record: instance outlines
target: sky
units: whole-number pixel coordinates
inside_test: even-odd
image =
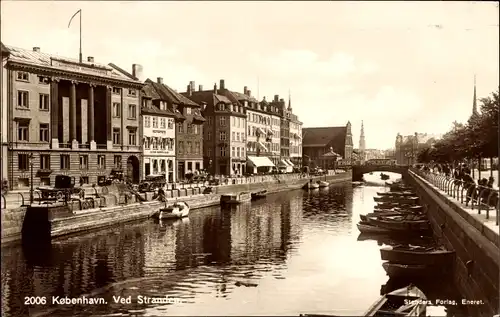
[[[93,56],[96,62],[116,64],[130,72],[133,63],[142,64],[144,79],[162,77],[165,84],[182,93],[191,80],[207,89],[224,78],[226,89],[242,92],[245,85],[256,98],[271,100],[275,94],[287,100],[290,93],[293,110],[306,127],[342,126],[351,121],[354,145],[358,146],[361,124],[364,120],[366,147],[384,149],[393,147],[397,133],[405,135],[416,133],[444,133],[450,129],[453,121],[466,122],[472,110],[474,75],[476,75],[478,99],[489,95],[499,87],[499,11],[497,2],[329,2],[241,1],[227,2],[205,1],[136,2],[16,1],[1,1],[1,40],[4,44],[30,49],[37,45],[42,51],[68,57],[78,58],[79,42],[79,26],[77,17],[68,29],[69,19],[78,9],[82,9],[82,49],[84,57]]]

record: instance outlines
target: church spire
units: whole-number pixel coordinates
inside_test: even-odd
[[[292,112],[290,111],[292,111],[291,102],[291,93],[289,88],[289,94],[288,107],[288,111]]]
[[[359,144],[360,158],[363,163],[366,159],[365,149],[366,149],[364,130],[364,124],[362,120],[361,127],[360,137]]]
[[[474,83],[473,100],[473,104],[472,115],[478,115],[477,104],[476,87],[476,75],[474,75]]]

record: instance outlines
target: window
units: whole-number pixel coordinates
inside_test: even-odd
[[[18,165],[19,171],[27,171],[29,168],[29,155],[27,154],[18,154]]]
[[[80,184],[89,184],[89,177],[87,176],[84,176],[80,177]]]
[[[195,142],[195,154],[200,154],[201,150],[200,152],[200,142]]]
[[[19,122],[18,125],[18,141],[29,141],[29,122]]]
[[[220,134],[220,139],[221,141],[225,141],[226,139],[226,133],[225,131],[221,131]]]
[[[184,128],[183,123],[179,123],[177,124],[178,130],[177,132],[180,133],[184,133]]]
[[[160,118],[160,128],[164,128],[162,129],[166,128],[166,118]]]
[[[186,143],[187,147],[186,150],[186,154],[190,154],[193,153],[192,148],[192,143],[191,141],[187,141]]]
[[[19,90],[18,93],[17,106],[23,108],[29,108],[29,95],[28,91],[23,91]]]
[[[188,134],[192,134],[193,132],[193,125],[189,123],[187,125],[187,132]]]
[[[179,141],[178,144],[178,153],[180,154],[184,153],[184,143],[183,141]]]
[[[230,117],[232,118],[231,122],[232,120],[232,126],[236,126],[236,117]]]
[[[120,139],[120,129],[118,128],[113,128],[113,144],[121,144]]]
[[[240,141],[240,132],[237,132],[236,135],[236,140],[239,141]]]
[[[128,118],[135,119],[137,118],[137,112],[136,110],[137,108],[135,104],[129,104],[128,107]]]
[[[226,126],[226,117],[220,117],[219,122],[220,120],[220,126]]]
[[[113,103],[113,117],[119,118],[121,113],[121,107],[120,103],[115,103],[117,102]]]
[[[195,170],[198,170],[199,171],[201,166],[199,162],[196,162],[195,165]]]
[[[29,73],[25,72],[18,71],[17,74],[17,80],[22,81],[27,81],[28,83],[29,79]]]
[[[88,155],[80,155],[80,168],[81,170],[85,170],[88,169]]]
[[[192,162],[188,162],[187,165],[187,167],[188,171],[192,171]]]
[[[98,168],[101,169],[105,169],[106,167],[106,162],[105,155],[99,155],[97,156],[97,160]]]
[[[186,107],[186,114],[189,115],[191,114],[191,108],[190,107]]]
[[[40,157],[40,169],[46,169],[44,170],[51,169],[50,162],[50,155],[48,154],[41,154]]]
[[[50,177],[41,177],[40,180],[41,185],[44,186],[49,186],[51,185],[50,181]]]
[[[173,119],[168,119],[168,129],[173,129],[174,121]]]
[[[193,124],[193,134],[199,134],[200,128],[199,126],[195,124],[194,126]]]
[[[129,145],[134,145],[135,147],[136,143],[136,130],[129,130]]]
[[[144,148],[146,149],[150,149],[150,145],[151,146],[149,137],[146,137],[144,140]]]
[[[151,123],[150,118],[149,116],[145,116],[144,119],[144,127],[148,128],[152,125],[149,124]]]
[[[233,141],[236,140],[236,134],[233,130],[232,135],[232,139]]]
[[[38,79],[39,84],[49,84],[49,78],[41,76],[38,76],[39,81]]]
[[[220,156],[222,157],[226,156],[226,147],[224,146],[220,146]]]
[[[157,138],[153,138],[152,142],[152,146],[153,150],[157,150],[158,149],[158,145]]]
[[[66,154],[61,154],[60,157],[60,169],[63,170],[69,170],[70,168],[70,155]]]
[[[49,109],[49,95],[47,94],[40,94],[39,97],[39,108],[40,110],[44,110],[48,111]]]
[[[40,141],[43,142],[49,142],[49,124],[40,124]]]
[[[206,152],[208,157],[211,157],[212,155],[211,150],[209,147]]]
[[[121,88],[113,87],[112,91],[114,95],[115,94],[120,94],[121,92]]]
[[[211,131],[207,131],[207,140],[210,141],[211,139]]]
[[[137,91],[134,89],[129,89],[128,91],[128,95],[132,96],[136,96],[137,95]]]
[[[231,156],[234,157],[235,157],[235,152],[236,154],[235,149],[235,147],[232,147],[232,149]]]
[[[114,168],[121,169],[122,167],[122,156],[120,155],[115,155],[114,158],[114,162],[113,164]]]
[[[206,120],[207,124],[208,125],[212,125],[212,117],[207,117],[207,122]]]
[[[245,157],[245,152],[243,146],[241,149],[241,157]]]
[[[251,128],[249,125],[248,127],[247,131],[248,129],[247,134],[250,135],[251,135]]]
[[[154,128],[158,128],[158,117],[152,117],[152,127]]]

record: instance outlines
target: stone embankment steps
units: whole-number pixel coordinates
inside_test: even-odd
[[[51,232],[53,237],[57,237],[78,232],[102,228],[125,222],[148,218],[164,204],[158,201],[151,201],[155,194],[151,193],[140,194],[148,201],[138,203],[134,194],[126,195],[124,189],[119,186],[113,185],[105,189],[106,194],[102,194],[102,188],[98,192],[101,197],[95,197],[93,187],[86,188],[86,195],[89,195],[85,199],[69,203],[69,208],[61,204],[61,209],[53,212],[51,218]],[[202,194],[206,187],[193,187],[189,185],[185,188],[164,191],[168,203],[181,199],[189,204],[191,209],[196,209],[220,204],[220,195],[233,193],[265,190],[269,193],[291,190],[301,188],[310,178],[293,175],[280,176],[282,177],[268,176],[255,177],[251,179],[231,179],[236,184],[221,185],[212,187],[213,194]],[[2,244],[21,239],[21,232],[26,208],[17,208],[10,210],[2,211]],[[326,180],[332,183],[351,181],[351,173],[347,172],[333,175],[317,177],[311,177],[314,181],[321,180]]]

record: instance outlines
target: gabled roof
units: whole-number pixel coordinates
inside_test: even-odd
[[[243,101],[245,100],[251,102],[259,102],[254,97],[246,95],[247,94],[231,91],[229,92],[239,101]]]
[[[41,67],[55,70],[76,72],[90,75],[138,83],[138,81],[131,75],[127,73],[113,64],[107,65],[94,62],[83,61],[80,63],[78,59],[67,58],[39,51],[30,50],[7,45],[5,47],[10,53],[9,62],[15,62],[23,64]],[[76,70],[61,65],[61,63],[79,65],[84,65]]]
[[[4,55],[9,55],[10,53],[10,52],[4,44],[0,42],[1,48],[1,54]]]
[[[333,143],[345,144],[346,138],[347,129],[344,125],[344,127],[325,127],[303,128],[302,131],[303,137],[302,146],[323,147]]]
[[[185,97],[182,94],[178,93],[168,86],[164,84],[157,83],[149,79],[147,79],[145,83],[148,85],[152,86],[161,100],[174,104],[186,105],[196,107],[200,107],[200,105]]]

